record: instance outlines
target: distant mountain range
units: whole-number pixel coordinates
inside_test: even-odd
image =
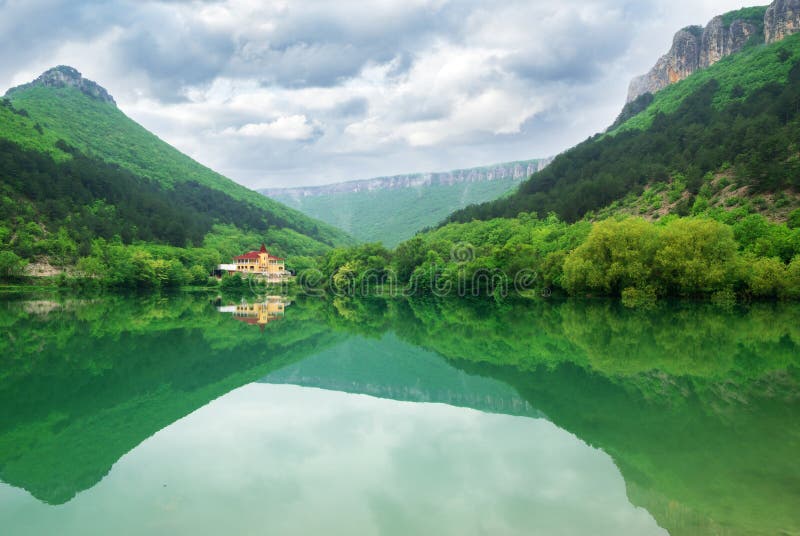
[[[343,230],[363,242],[382,242],[388,246],[393,246],[424,228],[436,225],[454,210],[502,196],[533,174],[543,169],[552,159],[545,158],[510,162],[480,167],[442,172],[415,173],[307,187],[261,189],[263,194]]]
[[[509,179],[522,180],[545,167],[551,159],[534,159],[510,162],[486,166],[442,172],[426,172],[405,174],[342,182],[318,186],[283,188],[267,188],[258,190],[268,197],[277,198],[302,197],[326,195],[342,193],[356,193],[366,191],[385,190],[466,183]]]

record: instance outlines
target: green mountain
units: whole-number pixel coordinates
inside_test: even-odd
[[[687,216],[697,204],[698,209],[708,206],[735,207],[750,199],[755,210],[777,221],[785,220],[790,208],[798,206],[800,166],[796,144],[800,131],[800,36],[794,34],[761,45],[752,43],[652,95],[647,93],[631,101],[610,131],[593,137],[556,157],[550,165],[523,183],[513,195],[457,211],[448,218],[454,222],[517,216],[520,212],[555,213],[568,221],[595,216],[604,208],[614,212],[624,209],[657,217],[671,213]],[[765,30],[770,37],[776,33],[768,24]],[[668,55],[660,63],[672,61]]]
[[[267,196],[290,206],[312,217],[317,218],[346,231],[361,242],[381,242],[390,248],[413,236],[419,230],[436,225],[452,212],[467,205],[497,198],[508,193],[534,172],[544,167],[550,159],[535,159],[439,173],[422,173],[385,177],[312,187],[264,189],[260,191]]]
[[[78,250],[68,256],[72,259],[88,254],[92,239],[119,237],[123,243],[152,243],[183,247],[234,243],[234,248],[253,247],[262,241],[278,253],[286,255],[315,254],[350,241],[346,234],[233,182],[184,155],[126,116],[103,88],[81,76],[75,69],[62,66],[49,70],[32,83],[10,89],[0,104],[0,196],[3,226],[0,230],[0,250],[8,250],[23,258],[34,259],[38,256],[59,256],[52,243],[60,233],[65,248]],[[222,258],[231,253],[224,250]]]

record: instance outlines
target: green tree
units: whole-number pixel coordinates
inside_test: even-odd
[[[789,290],[789,280],[787,272],[786,265],[776,258],[760,258],[752,260],[750,265],[751,269],[748,283],[748,287],[753,296],[760,297],[782,297],[786,295]]]
[[[209,273],[203,266],[199,265],[193,265],[189,270],[189,282],[194,285],[203,285],[207,283],[209,278]]]
[[[710,219],[677,219],[668,223],[661,233],[659,247],[654,260],[654,268],[658,273],[660,281],[666,285],[668,291],[686,294],[711,292],[723,288],[728,284],[733,272],[737,247],[732,231],[728,226]]]
[[[29,263],[11,251],[0,251],[0,277],[4,279],[14,279],[23,275],[25,266]]]
[[[629,218],[620,221],[606,220],[595,224],[584,243],[567,256],[563,266],[564,273],[563,280],[566,290],[573,294],[588,292],[598,292],[608,295],[619,296],[622,290],[629,287],[643,288],[651,284],[655,255],[658,248],[658,228],[640,218]]]

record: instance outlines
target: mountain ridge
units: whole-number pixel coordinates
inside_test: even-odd
[[[91,80],[84,78],[80,72],[73,67],[65,65],[60,65],[49,69],[31,82],[10,88],[5,94],[6,99],[12,97],[15,93],[24,91],[33,87],[48,87],[53,88],[74,87],[86,95],[98,101],[110,104],[116,107],[116,103],[113,97],[109,94],[107,90],[95,82]]]
[[[322,186],[285,189],[268,189],[261,192],[308,215],[322,220],[347,232],[358,240],[365,242],[381,242],[387,246],[393,246],[425,228],[434,226],[450,214],[453,210],[506,195],[532,174],[546,166],[551,159],[538,159],[437,173],[420,173],[345,182]]]
[[[670,85],[687,78],[697,71],[708,68],[724,58],[741,51],[746,47],[755,45],[772,44],[800,31],[800,0],[776,0],[769,5],[744,8],[717,16],[711,19],[706,26],[688,26],[678,31],[674,36],[670,50],[658,59],[655,65],[646,73],[632,79],[630,83],[626,103],[630,103],[647,93],[655,93]]]
[[[496,164],[438,172],[420,172],[377,177],[366,179],[359,179],[314,186],[264,188],[256,190],[269,197],[291,195],[297,195],[302,197],[335,193],[346,193],[384,189],[408,188],[433,185],[449,185],[466,182],[472,182],[510,178],[521,180],[542,169],[553,159],[551,157],[507,162]]]
[[[76,68],[65,66],[59,66],[48,70],[32,82],[9,89],[4,100],[14,112],[17,122],[30,121],[39,133],[28,129],[24,134],[15,136],[16,127],[6,129],[2,136],[29,148],[49,154],[59,161],[69,157],[58,144],[52,143],[53,139],[60,140],[87,156],[121,167],[168,190],[191,182],[222,193],[234,200],[245,203],[269,217],[272,235],[281,235],[280,241],[288,244],[295,238],[302,241],[307,238],[319,243],[319,250],[335,245],[351,243],[352,239],[343,232],[262,195],[208,168],[172,146],[130,118],[117,107],[112,96],[98,84],[83,77]]]
[[[36,276],[59,276],[52,281],[60,285],[89,283],[101,286],[155,288],[210,284],[208,275],[217,264],[263,243],[278,255],[291,258],[321,254],[333,247],[354,243],[346,233],[249,189],[208,168],[179,151],[125,115],[108,92],[70,67],[61,66],[48,70],[31,83],[13,88],[0,101],[0,280],[33,281]]]

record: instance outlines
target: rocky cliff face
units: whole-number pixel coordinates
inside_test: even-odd
[[[764,31],[766,44],[772,43],[781,40],[787,36],[800,31],[800,0],[776,0],[766,10],[764,21]]]
[[[447,185],[468,182],[475,182],[497,180],[510,178],[522,180],[545,167],[552,159],[548,158],[499,164],[491,166],[442,172],[409,174],[346,182],[320,186],[292,188],[274,188],[258,190],[268,197],[287,195],[302,197],[364,191],[399,189],[431,185]]]
[[[703,29],[698,26],[692,26],[681,30],[675,34],[672,46],[667,54],[661,57],[654,66],[647,74],[634,78],[630,83],[627,102],[635,100],[638,96],[648,92],[653,93],[662,89],[670,84],[687,77],[698,69],[700,53],[700,39]]]
[[[748,43],[752,36],[760,34],[761,26],[750,21],[735,19],[727,25],[723,16],[718,16],[711,20],[705,28],[698,26],[687,27],[676,33],[670,51],[660,58],[655,65],[647,74],[635,78],[630,82],[627,102],[631,102],[641,95],[647,93],[654,93],[671,84],[686,78],[699,69],[706,68],[723,58],[740,50]]]
[[[721,59],[742,49],[749,41],[751,37],[760,33],[760,28],[755,24],[737,19],[726,25],[722,16],[717,16],[711,20],[702,32],[700,46],[698,68],[705,68],[717,62]]]
[[[723,58],[739,51],[754,39],[759,42],[769,44],[783,39],[789,35],[800,32],[800,0],[776,0],[768,6],[743,9],[713,18],[705,28],[694,26],[683,29],[675,35],[672,46],[668,53],[661,57],[655,65],[647,74],[635,78],[630,82],[627,103],[646,93],[654,93],[671,84],[687,77],[697,70],[709,67]]]
[[[116,106],[114,99],[105,89],[93,81],[83,78],[80,72],[73,68],[68,66],[59,66],[50,69],[44,73],[32,82],[8,90],[6,95],[10,95],[19,90],[37,86],[58,88],[67,87],[75,87],[85,94],[97,100]]]

